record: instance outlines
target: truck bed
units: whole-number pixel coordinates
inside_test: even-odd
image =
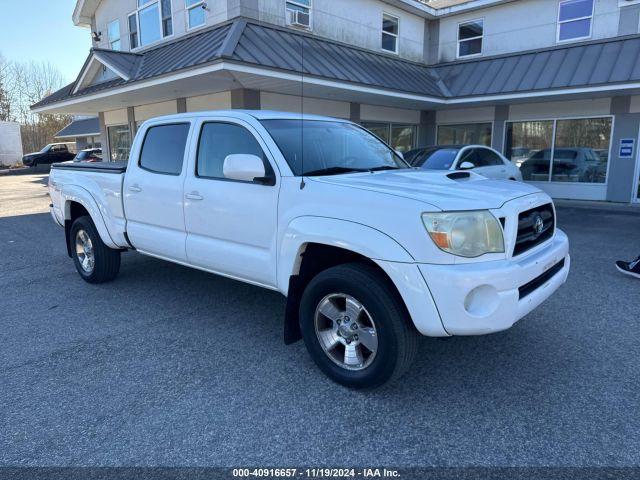
[[[74,170],[87,172],[91,171],[95,172],[117,174],[122,174],[126,172],[127,166],[127,161],[117,161],[115,162],[75,162],[55,163],[51,165],[51,169],[70,170]]]

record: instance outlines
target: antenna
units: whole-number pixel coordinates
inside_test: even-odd
[[[301,93],[300,97],[301,115],[300,131],[301,139],[301,148],[300,152],[301,158],[301,177],[300,190],[304,189],[306,185],[304,177],[304,133],[304,36],[301,35],[300,39],[301,51]]]

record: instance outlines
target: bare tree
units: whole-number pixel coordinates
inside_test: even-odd
[[[65,82],[63,77],[57,68],[47,62],[7,62],[0,57],[0,120],[17,121],[22,125],[22,136],[23,148],[25,152],[37,151],[47,144],[53,142],[55,134],[71,121],[71,117],[67,115],[34,114],[29,107],[63,86]]]

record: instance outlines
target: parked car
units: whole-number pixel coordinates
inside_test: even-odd
[[[401,376],[417,355],[419,334],[436,337],[485,334],[505,330],[539,305],[566,281],[570,266],[567,236],[556,227],[554,204],[548,195],[529,184],[490,180],[472,172],[422,171],[410,167],[397,153],[365,129],[346,120],[263,111],[222,111],[181,114],[145,121],[135,137],[128,162],[54,164],[49,181],[53,218],[65,231],[67,250],[80,276],[89,283],[104,283],[117,277],[122,251],[130,250],[280,292],[288,298],[283,329],[286,344],[302,338],[318,367],[333,380],[351,387],[373,387]],[[235,321],[252,322],[253,318],[239,317]],[[304,121],[304,144],[299,135]]]
[[[604,183],[606,178],[607,160],[590,148],[580,147],[573,148],[554,148],[552,180],[566,182]],[[524,179],[534,181],[548,181],[551,155],[551,149],[544,149],[533,153],[520,167]]]
[[[22,161],[23,165],[36,168],[38,165],[45,164],[49,164],[71,160],[76,156],[68,148],[67,144],[61,143],[53,143],[46,146],[39,152],[27,154],[22,157]]]
[[[92,149],[86,149],[79,151],[73,160],[75,162],[91,162],[89,163],[101,162],[103,161],[102,152],[102,148],[94,148]]]
[[[412,166],[430,170],[470,170],[485,177],[495,179],[522,180],[522,176],[517,166],[508,160],[495,150],[486,146],[476,145],[440,145],[410,151],[404,156]]]

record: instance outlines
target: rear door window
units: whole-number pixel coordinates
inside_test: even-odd
[[[181,175],[185,152],[185,148],[190,127],[190,123],[180,123],[155,126],[148,129],[146,133],[140,157],[139,164],[141,168],[154,173],[173,175]]]

